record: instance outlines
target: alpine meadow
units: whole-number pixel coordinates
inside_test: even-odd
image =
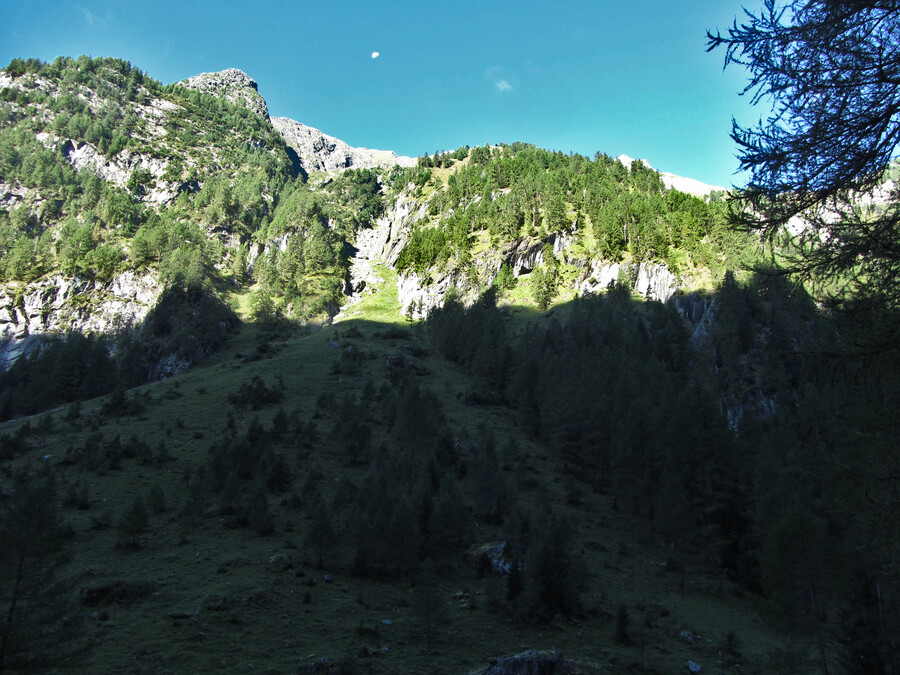
[[[770,113],[748,127],[735,120],[732,135],[747,184],[729,189],[655,170],[646,160],[550,150],[525,142],[465,145],[412,158],[353,146],[294,119],[272,116],[255,80],[235,67],[165,85],[126,60],[108,57],[15,58],[0,73],[0,673],[427,673],[501,675],[625,673],[900,674],[900,213],[900,3],[892,1],[766,0],[705,39],[713,55],[749,73],[744,94]]]

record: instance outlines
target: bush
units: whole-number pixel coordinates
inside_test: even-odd
[[[249,405],[254,411],[266,406],[278,403],[282,400],[284,391],[284,384],[282,380],[272,385],[268,385],[256,374],[249,382],[242,383],[237,391],[228,396],[228,401],[240,409]]]

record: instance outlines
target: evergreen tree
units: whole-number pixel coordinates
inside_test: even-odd
[[[262,323],[271,323],[276,317],[276,311],[274,302],[269,292],[263,288],[259,288],[252,296],[250,309],[252,318],[255,322]]]
[[[540,620],[548,620],[558,613],[569,616],[579,612],[581,588],[578,565],[571,549],[571,532],[569,524],[561,518],[551,516],[544,527],[538,529],[537,535],[529,546],[525,566],[524,590],[526,595],[525,608],[527,614]]]
[[[317,557],[317,564],[320,569],[324,567],[327,556],[334,545],[336,535],[333,523],[332,509],[318,494],[312,501],[312,517],[306,538],[306,544],[315,550]]]
[[[83,618],[78,608],[75,581],[66,577],[63,571],[66,558],[63,548],[65,533],[55,506],[54,484],[50,477],[21,473],[15,477],[13,492],[0,503],[0,601],[0,671],[36,672],[51,668],[83,667],[90,645],[83,632]]]
[[[895,85],[900,75],[900,39],[896,30],[900,9],[894,2],[859,2],[835,3],[822,0],[767,0],[761,12],[749,12],[724,35],[708,33],[708,49],[725,48],[725,64],[739,64],[749,70],[748,90],[754,103],[769,102],[774,112],[756,128],[743,128],[735,123],[732,136],[738,146],[741,169],[750,171],[750,179],[739,197],[743,208],[737,216],[739,224],[763,231],[773,242],[783,238],[783,227],[799,213],[807,224],[793,239],[794,251],[781,249],[785,266],[815,280],[833,280],[862,294],[876,296],[883,306],[900,309],[900,255],[897,247],[900,231],[896,191],[890,196],[887,208],[864,209],[855,196],[884,180],[884,171],[895,157],[900,131],[900,92]]]

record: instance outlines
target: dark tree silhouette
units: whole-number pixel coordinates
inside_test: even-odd
[[[63,549],[64,535],[54,497],[54,487],[51,478],[22,474],[17,476],[12,494],[0,504],[0,619],[0,671],[32,672],[46,668],[82,667],[91,642],[85,638],[74,583],[61,572],[66,559]]]
[[[900,203],[900,190],[893,188],[880,208],[872,208],[858,195],[883,182],[885,170],[896,156],[900,135],[900,6],[897,2],[866,0],[835,2],[831,0],[766,0],[759,14],[747,11],[743,25],[736,21],[726,34],[708,32],[708,50],[725,47],[725,63],[745,66],[751,74],[743,94],[751,94],[753,103],[772,103],[771,115],[752,129],[733,124],[732,136],[738,146],[741,169],[750,171],[750,178],[740,197],[738,223],[777,239],[791,218],[801,213],[808,225],[794,237],[795,251],[784,256],[785,267],[815,280],[840,280],[843,291],[871,294],[892,308],[900,308]]]

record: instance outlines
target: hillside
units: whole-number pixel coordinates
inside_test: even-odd
[[[373,308],[362,306],[363,315],[305,337],[247,324],[223,350],[186,374],[130,391],[121,399],[87,401],[4,428],[4,491],[17,493],[14,470],[52,471],[54,500],[68,532],[61,541],[73,557],[60,575],[69,585],[65,603],[83,617],[87,634],[97,637],[92,668],[237,672],[261,665],[274,672],[464,672],[489,665],[491,658],[526,649],[555,649],[579,663],[577,672],[622,672],[636,663],[659,672],[679,672],[688,661],[741,673],[738,664],[763,664],[777,648],[793,649],[782,635],[760,623],[760,600],[744,595],[699,559],[684,566],[673,558],[672,548],[584,472],[571,473],[568,459],[517,422],[516,410],[480,401],[473,393],[490,391],[443,359],[422,328],[371,322]],[[532,555],[541,550],[565,568],[549,599],[532,595]],[[528,560],[521,597],[514,594],[511,578],[498,572],[507,561]],[[563,539],[544,542],[546,518],[567,523]],[[134,508],[146,518],[128,519]]]
[[[746,270],[762,260],[759,240],[732,228],[723,195],[680,192],[643,162],[557,153],[525,144],[467,147],[415,159],[351,147],[292,120],[271,120],[254,80],[235,68],[164,86],[124,61],[84,58],[14,61],[0,74],[0,366],[0,538],[1,670],[151,671],[352,673],[681,672],[755,673],[891,672],[900,633],[894,403],[899,397],[896,354],[866,351],[880,309],[825,313],[801,283]]]
[[[426,234],[434,240],[455,227],[454,248],[476,251],[490,245],[491,256],[472,259],[455,254],[455,264],[434,271],[444,291],[453,283],[470,295],[495,278],[505,257],[518,277],[542,261],[541,246],[550,242],[569,264],[587,272],[572,279],[569,293],[601,290],[621,273],[642,280],[637,287],[644,296],[667,299],[676,288],[707,286],[723,273],[721,262],[709,253],[721,249],[725,211],[664,187],[655,171],[631,172],[609,158],[568,157],[520,145],[504,148],[463,149],[414,161],[388,152],[357,149],[291,119],[270,119],[255,81],[237,69],[205,74],[165,87],[124,61],[83,57],[46,63],[17,60],[0,75],[3,98],[2,237],[0,241],[0,364],[7,368],[20,356],[39,348],[46,337],[70,331],[109,335],[140,324],[168,285],[213,281],[219,296],[229,287],[238,292],[254,281],[273,291],[286,315],[302,319],[332,314],[353,290],[347,272],[357,232],[382,219],[392,252],[409,249],[402,261],[404,303],[423,299],[426,307],[438,304],[442,296],[420,278],[427,263],[414,248]],[[299,241],[316,242],[315,255],[299,251]],[[435,253],[444,258],[451,252],[443,243]],[[199,355],[179,355],[186,364]],[[405,262],[416,255],[415,270]]]

